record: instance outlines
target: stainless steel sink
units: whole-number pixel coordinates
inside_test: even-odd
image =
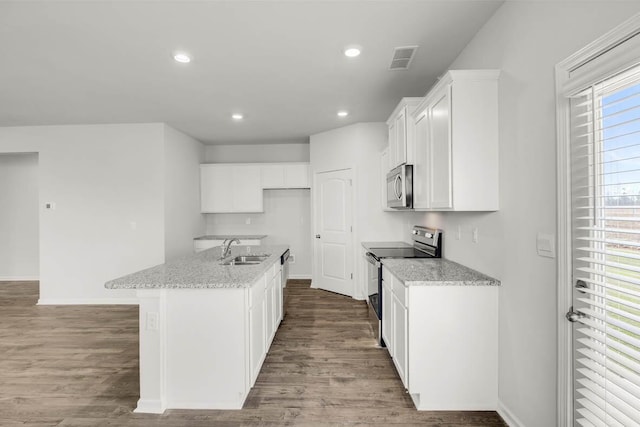
[[[245,255],[243,256],[237,256],[227,261],[221,262],[221,265],[234,266],[251,265],[255,265],[259,264],[269,257],[271,255]]]

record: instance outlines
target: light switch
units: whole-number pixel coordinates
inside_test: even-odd
[[[555,235],[551,234],[542,233],[538,233],[537,236],[536,243],[537,251],[538,255],[544,257],[555,258]]]
[[[478,228],[474,228],[472,234],[472,239],[473,243],[478,243]]]

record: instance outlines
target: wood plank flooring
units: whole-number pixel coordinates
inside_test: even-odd
[[[426,426],[505,426],[496,412],[417,412],[405,391],[386,352],[376,347],[364,302],[323,291],[310,289],[307,281],[289,281],[285,294],[285,316],[254,388],[241,411],[199,411],[169,410],[163,415],[133,414],[138,397],[138,308],[134,306],[37,306],[38,282],[0,282],[0,426],[116,426],[120,427],[173,426],[278,426],[283,425],[316,426],[342,425],[357,426],[421,425]]]

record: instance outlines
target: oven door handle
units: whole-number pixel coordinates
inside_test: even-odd
[[[381,262],[377,259],[375,258],[371,252],[366,252],[365,255],[366,261],[378,268],[381,266]]]

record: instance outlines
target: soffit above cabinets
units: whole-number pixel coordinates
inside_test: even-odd
[[[504,1],[500,0],[418,1],[291,1],[129,2],[96,0],[88,2],[0,2],[0,49],[4,58],[0,73],[0,126],[164,122],[206,143],[306,142],[309,135],[357,122],[384,121],[401,97],[425,92]],[[389,72],[389,61],[396,46],[420,46],[408,71]],[[362,55],[348,59],[342,51],[348,44],[362,45]],[[173,58],[176,52],[189,53],[190,63],[177,63]],[[349,110],[348,117],[336,117],[336,110]],[[230,119],[234,113],[243,113],[243,120]]]

